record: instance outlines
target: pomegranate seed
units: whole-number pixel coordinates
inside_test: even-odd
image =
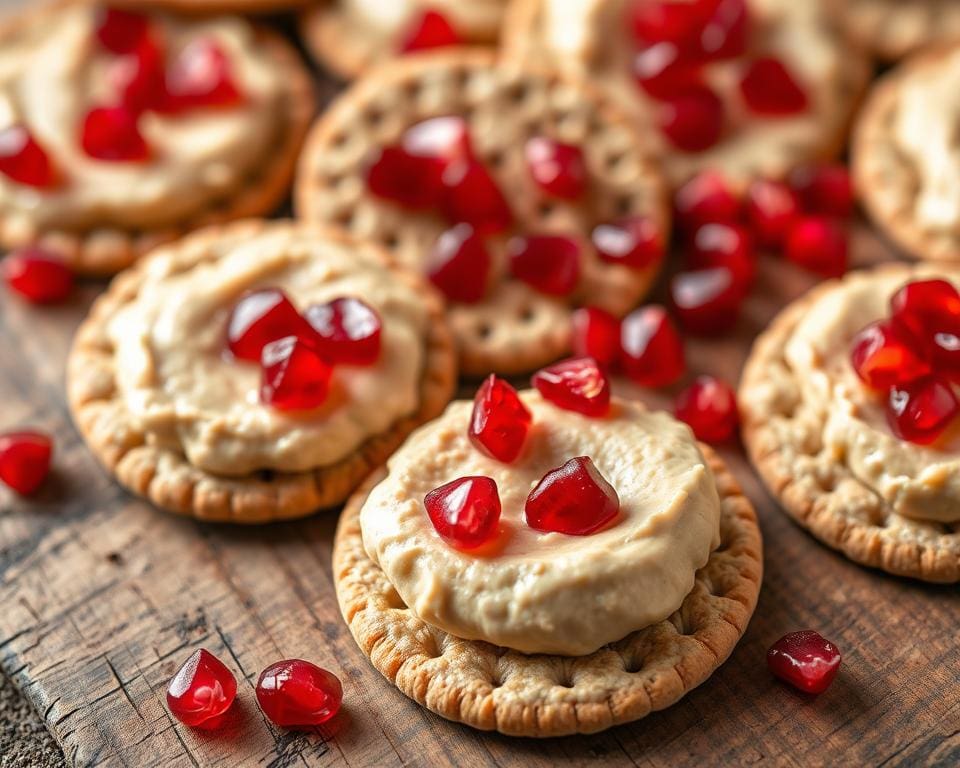
[[[591,239],[601,261],[612,264],[619,264],[632,269],[642,270],[657,264],[662,260],[665,248],[663,234],[653,220],[642,216],[636,216],[609,223],[600,224],[593,229]]]
[[[3,276],[9,287],[31,302],[37,304],[51,304],[63,302],[70,296],[74,283],[74,274],[61,258],[40,248],[27,247],[10,253],[0,264]]]
[[[445,165],[442,161],[415,157],[399,147],[383,147],[367,168],[366,177],[367,187],[372,194],[411,210],[422,210],[430,208],[438,204],[442,196],[442,185],[441,178]]]
[[[530,493],[525,504],[525,518],[529,527],[542,532],[557,532],[569,535],[587,535],[601,529],[618,515],[620,506],[617,493],[587,456],[572,458],[562,466],[547,472]]]
[[[572,347],[576,357],[591,357],[603,365],[610,367],[618,358],[620,341],[620,320],[604,310],[596,307],[584,307],[576,310],[572,316]]]
[[[930,365],[918,356],[909,339],[902,336],[890,322],[878,321],[867,326],[854,337],[852,345],[851,360],[854,370],[863,381],[872,388],[885,390],[899,384],[905,384],[928,375],[932,372]]]
[[[483,165],[477,160],[465,156],[447,164],[442,174],[443,192],[440,203],[444,214],[451,223],[467,222],[480,234],[493,234],[507,229],[513,221],[513,215],[496,182]]]
[[[85,153],[89,156],[101,160],[115,162],[141,162],[149,159],[150,152],[146,142],[139,130],[137,114],[126,107],[103,107],[91,109],[84,118],[81,133],[81,144]]]
[[[501,504],[496,483],[491,478],[482,476],[461,477],[429,492],[424,499],[426,511],[436,531],[446,542],[460,549],[475,549],[496,536],[501,513]]]
[[[235,305],[227,323],[227,338],[228,348],[235,358],[260,363],[264,347],[269,343],[288,336],[299,336],[312,339],[315,335],[311,327],[300,315],[283,290],[268,288],[247,293]]]
[[[929,444],[935,442],[951,424],[960,410],[960,405],[949,383],[937,377],[930,377],[906,384],[900,384],[890,389],[887,407],[887,418],[892,430],[897,437],[918,444]]]
[[[606,415],[609,410],[610,400],[610,387],[608,378],[595,360],[588,357],[569,359],[545,368],[534,374],[532,378],[532,384],[546,400],[563,409],[580,413],[590,417],[601,417]]]
[[[712,13],[700,34],[699,48],[708,59],[726,59],[735,58],[744,54],[746,50],[749,31],[749,13],[746,0],[714,0],[704,4],[708,7],[713,6]]]
[[[808,100],[805,92],[797,83],[782,61],[771,57],[756,59],[750,63],[740,82],[740,90],[749,109],[760,115],[775,117],[792,115],[807,110]]]
[[[468,128],[464,118],[457,116],[442,116],[422,121],[405,130],[400,143],[401,147],[412,156],[442,160],[446,162],[469,155],[472,151],[470,145]]]
[[[675,416],[690,426],[698,440],[710,443],[723,443],[734,437],[738,428],[739,418],[735,394],[732,388],[725,382],[712,376],[706,375],[699,377],[678,395],[675,404]]]
[[[277,726],[284,727],[319,725],[328,721],[339,712],[343,695],[342,684],[334,674],[300,658],[276,662],[263,670],[256,685],[256,695],[259,706],[266,717]]]
[[[333,364],[368,365],[375,363],[380,356],[382,322],[378,312],[358,298],[340,297],[329,302],[308,307],[304,314],[304,318],[317,334],[310,341],[325,359]]]
[[[805,213],[847,218],[852,215],[854,207],[854,196],[849,172],[844,165],[820,165],[799,167],[790,174],[790,183],[802,202]]]
[[[120,93],[122,106],[134,114],[163,105],[167,97],[164,80],[165,54],[158,44],[149,37],[144,37],[138,46],[128,54],[117,59],[108,73],[114,88]]]
[[[680,226],[691,231],[705,224],[717,222],[726,223],[735,223],[739,221],[741,212],[741,203],[720,173],[715,171],[705,171],[693,177],[679,188],[675,195],[674,205]]]
[[[516,459],[523,447],[532,419],[530,412],[523,404],[514,388],[507,382],[491,374],[479,388],[476,394],[468,434],[472,443],[483,453],[504,463],[510,463]]]
[[[214,728],[222,724],[224,715],[233,703],[237,690],[235,677],[221,661],[207,650],[200,648],[180,668],[170,682],[167,692],[167,703],[172,714],[181,722],[191,727]]]
[[[625,317],[621,323],[620,342],[620,364],[627,376],[642,386],[657,388],[672,384],[685,374],[686,367],[683,342],[667,311],[659,305],[650,305],[636,310]]]
[[[470,224],[461,223],[441,234],[427,264],[427,273],[430,279],[444,294],[449,300],[470,304],[480,302],[487,292],[491,262],[491,258],[483,239],[478,235]]]
[[[546,137],[534,137],[528,141],[525,147],[525,155],[528,168],[533,179],[545,192],[554,197],[569,200],[576,200],[582,196],[587,184],[587,173],[582,152],[578,146],[558,142]]]
[[[402,53],[408,53],[416,51],[458,45],[462,41],[456,30],[442,14],[433,10],[425,10],[412,24],[400,44],[399,49]]]
[[[695,232],[688,255],[691,268],[700,269],[724,266],[730,269],[737,284],[744,287],[744,292],[753,283],[756,273],[756,256],[752,239],[745,228],[735,225],[719,223],[713,223],[702,226]]]
[[[95,34],[100,44],[109,51],[116,54],[128,54],[135,50],[147,35],[148,31],[148,19],[144,14],[107,7],[98,9],[95,24]]]
[[[637,42],[644,43],[670,42],[688,47],[697,39],[710,19],[710,9],[705,2],[686,2],[675,0],[638,0],[630,6],[629,22]]]
[[[822,693],[831,685],[839,670],[842,657],[835,645],[813,630],[805,630],[785,635],[770,648],[767,655],[768,667],[773,674],[804,692],[814,694]]]
[[[800,215],[800,201],[797,195],[785,182],[757,179],[749,186],[746,196],[746,215],[752,231],[760,245],[773,248],[781,247]]]
[[[912,281],[900,288],[891,299],[892,323],[904,338],[921,345],[921,353],[930,358],[938,370],[953,377],[960,371],[960,294],[952,284],[944,279]]]
[[[670,285],[671,297],[682,325],[689,331],[703,335],[718,335],[732,328],[737,322],[741,305],[746,293],[744,286],[738,282],[736,276],[730,268],[722,266],[712,268],[681,272],[674,277]]]
[[[813,216],[805,216],[798,220],[788,233],[785,249],[785,254],[788,259],[811,271],[826,277],[840,276],[846,271],[848,262],[848,232],[843,224],[829,217]]]
[[[664,41],[649,46],[639,51],[635,56],[633,62],[633,74],[639,86],[653,98],[661,100],[669,99],[677,92],[703,86],[700,63],[690,61],[683,57],[680,49],[677,44]]]
[[[576,288],[580,275],[580,247],[576,241],[568,237],[552,235],[532,235],[511,238],[507,245],[507,250],[511,274],[543,294],[555,296],[567,296]]]
[[[201,38],[190,42],[179,54],[167,72],[165,87],[166,93],[163,102],[163,111],[173,113],[200,108],[219,108],[235,106],[243,100],[242,95],[233,80],[227,55],[215,40]]]
[[[0,130],[0,172],[18,183],[42,189],[56,186],[58,179],[46,153],[31,135],[27,128],[19,123]]]
[[[662,132],[675,147],[686,152],[702,152],[715,145],[719,140],[723,131],[725,118],[723,102],[712,90],[705,86],[699,86],[686,89],[661,103],[659,115],[659,125]]]
[[[4,434],[0,435],[0,480],[18,494],[27,496],[36,492],[48,476],[53,452],[53,445],[50,438],[38,432],[24,431]]]
[[[332,370],[329,364],[314,347],[294,335],[268,343],[262,350],[262,378],[260,390],[260,401],[279,410],[307,410],[319,407],[327,398]]]

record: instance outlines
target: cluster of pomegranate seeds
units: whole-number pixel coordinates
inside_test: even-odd
[[[428,9],[422,12],[410,26],[400,43],[399,47],[400,53],[409,53],[417,51],[458,45],[463,42],[455,29],[447,19],[436,10]]]
[[[58,178],[47,154],[25,126],[17,123],[0,130],[0,172],[15,182],[41,189],[51,188],[57,184]]]
[[[471,442],[482,452],[506,464],[514,461],[521,452],[531,425],[532,416],[520,399],[515,389],[507,382],[491,374],[476,392],[468,433]]]
[[[330,672],[310,662],[298,658],[276,662],[263,670],[256,684],[256,695],[259,706],[269,720],[279,727],[314,726],[327,722],[339,712],[342,703],[343,693],[341,681]]]
[[[665,246],[663,233],[654,221],[646,217],[638,216],[598,225],[592,230],[591,240],[600,260],[609,264],[619,265],[638,270],[646,269],[660,262],[664,253]]]
[[[22,496],[31,495],[39,489],[49,474],[53,450],[52,440],[44,434],[33,431],[19,431],[0,435],[0,481]]]
[[[728,441],[734,437],[740,424],[735,392],[727,383],[712,376],[705,375],[699,377],[678,395],[675,404],[675,416],[690,426],[698,440],[714,444]]]
[[[0,272],[10,288],[32,303],[39,304],[53,304],[65,301],[71,294],[74,283],[74,275],[69,266],[57,255],[37,247],[27,247],[12,252],[0,262]]]
[[[528,141],[525,147],[525,157],[531,177],[545,192],[554,197],[566,200],[577,200],[583,195],[587,182],[587,173],[581,149],[577,146],[558,142],[546,137],[534,137]]]
[[[546,400],[563,409],[577,412],[590,417],[603,417],[608,413],[611,398],[609,379],[596,360],[587,357],[566,360],[542,369],[533,375],[532,384]]]
[[[181,722],[189,726],[208,729],[215,728],[222,724],[224,716],[236,697],[237,687],[235,677],[219,659],[205,649],[199,649],[183,664],[169,683],[166,698],[171,713]]]
[[[600,529],[618,515],[620,506],[617,492],[601,474],[589,457],[582,456],[571,459],[562,466],[546,473],[529,495],[525,504],[525,519],[530,528],[543,532],[557,532],[569,535],[587,535]]]
[[[841,664],[841,654],[835,645],[813,630],[804,630],[787,634],[771,646],[767,655],[768,667],[773,674],[805,693],[816,694],[824,692],[835,679]]]
[[[428,516],[439,535],[450,544],[461,549],[475,549],[496,536],[501,513],[501,504],[495,480],[484,476],[471,476],[460,478],[432,490],[423,499]]]

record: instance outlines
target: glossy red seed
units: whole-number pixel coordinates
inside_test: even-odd
[[[301,336],[309,339],[315,335],[310,326],[300,315],[285,293],[278,289],[268,288],[246,293],[235,305],[227,323],[227,345],[234,358],[260,363],[264,347],[269,343],[288,336]]]
[[[682,377],[686,370],[684,346],[680,335],[666,310],[657,304],[636,309],[622,320],[620,335],[620,365],[627,376],[642,386],[651,387],[662,387],[672,384]]]
[[[659,227],[651,218],[636,216],[598,225],[593,230],[591,234],[592,243],[601,261],[640,270],[654,266],[662,261],[665,249],[664,236]]]
[[[411,210],[424,210],[439,204],[442,196],[442,175],[446,164],[440,160],[414,157],[400,147],[390,146],[381,149],[376,153],[366,172],[366,183],[371,194]]]
[[[891,299],[892,322],[901,334],[919,347],[921,353],[930,359],[939,372],[954,378],[960,374],[960,294],[949,281],[938,279],[911,281],[899,289]]]
[[[698,440],[714,444],[722,443],[730,440],[735,436],[739,423],[739,417],[735,392],[726,382],[709,375],[699,377],[676,397],[674,412],[677,418],[690,426]]]
[[[74,284],[74,276],[72,271],[61,258],[54,254],[36,247],[27,247],[12,252],[0,262],[0,271],[9,287],[29,301],[36,304],[53,304],[62,302],[69,298]]]
[[[672,42],[688,48],[696,42],[710,18],[712,8],[707,2],[686,2],[682,0],[636,0],[629,7],[628,22],[638,43]]]
[[[606,366],[610,366],[618,359],[620,344],[620,320],[604,310],[596,307],[581,307],[572,313],[572,347],[575,357],[591,357]]]
[[[767,655],[768,667],[773,674],[804,692],[814,694],[822,693],[829,687],[838,673],[841,663],[841,654],[835,645],[813,630],[805,630],[785,635],[770,648]]]
[[[334,674],[310,662],[298,658],[273,663],[261,672],[256,685],[256,697],[261,710],[270,721],[279,727],[312,726],[319,725],[332,719],[340,710],[343,696],[342,684]]]
[[[929,375],[932,371],[931,366],[918,355],[916,344],[896,330],[892,323],[884,320],[873,323],[867,326],[854,337],[851,347],[851,363],[858,376],[869,386],[875,389],[884,390],[899,384],[904,384]]]
[[[689,232],[707,223],[719,222],[726,223],[738,223],[741,213],[741,202],[723,176],[717,171],[704,171],[688,180],[675,192],[674,205],[679,225]]]
[[[688,88],[661,102],[658,117],[660,129],[674,147],[686,152],[702,152],[714,146],[719,140],[724,129],[725,117],[723,102],[712,90],[705,86]]]
[[[496,182],[481,162],[470,157],[461,157],[447,164],[442,175],[443,192],[440,202],[441,211],[451,223],[469,222],[478,233],[486,235],[500,232],[508,228],[513,221],[513,215]]]
[[[145,110],[163,106],[167,97],[164,80],[165,54],[157,42],[146,35],[136,48],[128,54],[118,58],[112,63],[107,75],[114,89],[121,94],[121,105],[131,112],[136,114]]]
[[[458,116],[442,116],[428,119],[415,124],[405,131],[401,138],[400,145],[410,156],[426,159],[439,160],[446,164],[456,159],[468,156],[472,151],[469,138],[468,126],[463,118]]]
[[[633,60],[633,73],[637,83],[643,90],[655,99],[670,99],[679,91],[687,90],[703,85],[701,64],[697,61],[692,61],[683,56],[679,46],[671,42],[659,42],[644,48],[637,52]]]
[[[960,411],[960,403],[947,380],[937,377],[930,377],[905,384],[898,385],[890,389],[886,411],[888,422],[895,435],[901,439],[920,444],[929,444],[935,442],[951,425]]]
[[[163,105],[163,111],[175,113],[200,108],[222,108],[235,106],[243,101],[243,95],[232,77],[230,62],[226,53],[217,41],[207,38],[199,38],[191,42],[180,52],[167,71],[165,85],[166,92]]]
[[[491,478],[482,476],[468,476],[445,484],[429,492],[423,500],[429,518],[438,534],[448,543],[460,549],[474,549],[496,537],[501,513],[501,505],[496,483]]]
[[[837,164],[825,164],[826,165],[803,166],[796,169],[790,174],[790,184],[799,196],[805,213],[847,218],[853,214],[854,206],[854,198],[850,174],[845,166]]]
[[[303,316],[317,334],[310,340],[325,360],[333,364],[368,365],[375,363],[380,355],[382,322],[378,313],[361,299],[350,297],[339,297],[329,302],[308,307]]]
[[[845,226],[833,218],[818,216],[806,216],[799,219],[789,232],[786,240],[785,253],[787,259],[811,271],[826,277],[835,277],[844,274],[848,265],[848,233]]]
[[[604,527],[618,515],[620,506],[618,496],[615,490],[595,466],[589,457],[581,456],[570,460],[560,467],[547,472],[530,493],[525,504],[525,520],[531,528],[545,533],[557,532],[569,535],[587,535]]]
[[[44,434],[33,431],[20,431],[0,435],[0,481],[19,494],[25,496],[35,493],[46,479],[49,474],[53,450],[52,440]]]
[[[532,384],[544,398],[560,408],[580,413],[590,417],[601,417],[607,414],[610,404],[610,385],[607,376],[596,361],[591,358],[573,358],[542,369],[533,375]]]
[[[583,196],[587,183],[587,173],[581,149],[574,145],[559,142],[547,137],[540,136],[529,139],[525,146],[525,157],[529,172],[538,186],[551,196],[566,200],[575,200]]]
[[[670,285],[671,298],[681,323],[686,330],[702,335],[718,335],[732,328],[739,318],[740,308],[745,295],[744,286],[738,283],[735,275],[729,267],[715,267],[713,268],[681,272],[674,277]]]
[[[754,281],[756,273],[756,253],[751,235],[745,228],[737,225],[718,223],[710,223],[697,229],[691,241],[688,256],[689,266],[695,270],[716,267],[727,267],[733,273],[735,281],[746,293]]]
[[[510,272],[515,277],[542,293],[553,296],[567,296],[577,287],[580,275],[580,248],[577,242],[571,238],[554,235],[531,235],[511,238],[507,245]]]
[[[108,7],[98,9],[96,13],[95,28],[95,34],[100,44],[109,51],[116,54],[127,54],[133,51],[147,35],[149,27],[149,20],[144,14]]]
[[[263,349],[261,364],[262,372],[260,391],[260,401],[279,410],[307,410],[317,408],[325,402],[328,394],[332,368],[315,347],[294,335],[268,343]]]
[[[457,45],[463,42],[460,36],[448,20],[439,12],[432,10],[425,10],[410,26],[400,43],[399,50],[404,53]]]
[[[491,257],[484,241],[469,224],[461,223],[442,233],[429,257],[426,271],[431,282],[439,288],[449,300],[468,304],[480,302],[487,293],[491,263]]]
[[[169,683],[166,698],[171,713],[181,722],[189,726],[210,729],[223,723],[223,717],[234,701],[237,689],[235,677],[223,663],[206,649],[199,649],[183,664]]]
[[[17,123],[0,130],[0,173],[21,184],[43,189],[55,186],[58,180],[54,169],[45,151],[33,137],[25,126]]]
[[[735,58],[744,54],[746,50],[750,28],[750,17],[746,0],[707,0],[699,4],[712,10],[699,36],[699,50],[707,59],[724,59]]]
[[[782,61],[773,57],[757,58],[749,64],[740,82],[741,93],[749,109],[757,114],[770,117],[779,117],[792,115],[805,111],[808,106],[808,99],[804,91]]]
[[[784,182],[764,179],[757,179],[751,183],[746,193],[745,208],[746,215],[750,228],[759,244],[764,247],[777,248],[781,247],[801,214],[800,200],[796,192]]]
[[[515,389],[507,382],[491,374],[479,388],[476,394],[468,432],[470,440],[480,451],[502,462],[509,463],[516,459],[522,450],[533,417],[520,399]]]
[[[113,162],[142,162],[148,160],[150,156],[149,148],[139,129],[137,113],[123,106],[117,107],[103,107],[91,109],[84,118],[81,130],[81,146],[86,154],[95,159]]]

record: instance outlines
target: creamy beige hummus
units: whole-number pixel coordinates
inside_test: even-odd
[[[245,97],[244,104],[229,109],[195,110],[174,117],[145,113],[139,125],[155,156],[149,163],[102,162],[85,156],[79,141],[82,118],[91,107],[117,103],[106,73],[117,57],[97,47],[92,8],[81,3],[44,16],[15,41],[6,41],[0,52],[0,127],[23,122],[62,172],[64,184],[55,190],[36,190],[0,176],[0,208],[11,225],[29,231],[36,228],[85,229],[97,226],[152,229],[172,225],[231,193],[255,169],[264,163],[281,128],[277,118],[282,90],[281,75],[255,41],[252,26],[237,18],[187,22],[154,17],[172,55],[197,38],[213,38],[224,48],[230,62],[232,76]]]
[[[367,35],[375,35],[383,46],[394,45],[398,35],[403,34],[419,13],[429,9],[442,14],[460,34],[476,40],[495,40],[499,28],[505,0],[400,0],[340,0],[345,16]]]
[[[889,316],[889,299],[908,279],[899,271],[851,274],[836,288],[827,292],[813,305],[795,329],[786,346],[786,359],[793,370],[805,403],[824,417],[824,445],[863,482],[889,503],[897,514],[921,520],[952,522],[960,521],[960,433],[948,433],[938,446],[926,447],[897,439],[888,426],[884,411],[885,395],[871,391],[858,378],[850,362],[851,340],[868,323]],[[960,287],[960,270],[932,267],[917,267],[910,279],[945,277]]]
[[[360,512],[364,547],[417,616],[457,637],[482,640],[528,653],[585,654],[661,620],[677,610],[693,586],[695,571],[704,565],[719,541],[720,502],[714,479],[687,427],[665,414],[648,412],[641,405],[615,399],[610,416],[596,420],[556,408],[529,390],[521,394],[534,419],[523,454],[510,466],[490,459],[473,447],[466,434],[472,402],[453,402],[443,416],[417,431],[388,462],[389,475],[373,489]],[[524,503],[531,489],[548,471],[579,455],[587,455],[619,494],[621,513],[608,527],[587,537],[537,532],[524,523]],[[467,475],[486,475],[497,481],[503,511],[498,539],[480,550],[464,553],[446,544],[434,530],[422,504],[426,493],[442,484]]]
[[[351,454],[366,438],[386,431],[395,421],[416,411],[425,357],[424,341],[429,317],[414,287],[390,274],[371,251],[326,240],[311,229],[293,230],[285,223],[252,238],[214,243],[211,258],[184,272],[170,259],[151,259],[148,276],[137,298],[114,316],[107,331],[115,347],[117,386],[127,409],[152,442],[184,453],[192,465],[216,474],[241,476],[260,469],[299,471],[329,465]],[[377,310],[383,320],[381,356],[376,364],[366,367],[340,365],[335,368],[328,400],[319,410],[301,413],[282,412],[259,403],[260,367],[254,364],[228,359],[223,355],[227,319],[237,300],[248,290],[273,286],[285,290],[298,309],[343,296],[359,297]]]

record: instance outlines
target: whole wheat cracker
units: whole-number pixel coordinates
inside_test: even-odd
[[[952,0],[843,0],[825,4],[837,17],[853,40],[881,61],[893,62],[929,46],[960,39],[960,5]]]

